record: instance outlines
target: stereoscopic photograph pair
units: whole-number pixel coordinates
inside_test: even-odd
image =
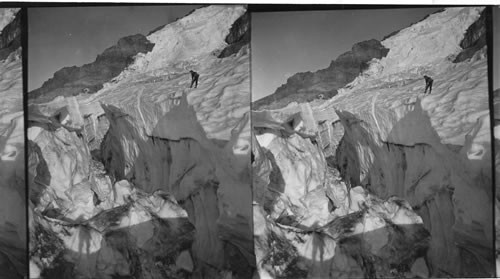
[[[492,6],[384,6],[286,5],[44,4],[22,3],[0,9],[0,278],[154,279],[167,278],[431,278],[497,277],[497,252],[500,248],[500,197],[495,176],[500,173],[500,89],[500,8]]]

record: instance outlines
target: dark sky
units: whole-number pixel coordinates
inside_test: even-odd
[[[493,64],[493,89],[496,89],[500,87],[500,8],[498,7],[494,7],[493,10],[493,46],[493,55],[494,59]]]
[[[157,27],[171,22],[200,6],[199,5],[157,6],[83,7],[45,8],[28,8],[28,31],[29,35],[28,50],[28,91],[38,88],[45,81],[53,76],[54,72],[66,66],[79,66],[94,61],[97,55],[101,53],[107,48],[115,44],[119,38],[140,33],[145,35]]]
[[[353,10],[321,11],[252,13],[252,40],[251,44],[252,54],[252,100],[257,100],[272,93],[293,74],[298,72],[313,71],[327,67],[331,61],[341,54],[351,49],[353,44],[368,39],[380,39],[394,31],[406,27],[440,8],[414,8],[410,9]]]

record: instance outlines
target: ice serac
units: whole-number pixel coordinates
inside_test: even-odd
[[[259,275],[263,278],[273,277],[278,278],[350,278],[354,277],[381,278],[396,276],[411,276],[410,269],[416,260],[424,256],[429,244],[429,234],[422,223],[422,219],[415,214],[407,202],[393,197],[382,201],[360,187],[350,188],[342,181],[338,172],[333,168],[327,167],[325,159],[316,143],[297,134],[287,137],[268,127],[263,130],[264,124],[260,124],[255,141],[254,154],[254,173],[260,177],[260,183],[254,183],[254,217],[255,251]]]
[[[20,22],[21,10],[16,8],[0,9],[0,67],[0,90],[2,97],[0,104],[0,195],[2,199],[0,203],[0,256],[1,260],[0,269],[0,277],[11,276],[8,278],[22,278],[27,275],[26,226],[25,210],[26,206],[25,191],[25,179],[24,172],[25,168],[24,155],[24,127],[22,83],[22,64],[20,43]]]
[[[75,274],[84,278],[114,278],[118,276],[138,278],[251,278],[255,269],[251,200],[249,96],[249,59],[248,44],[231,47],[245,41],[247,18],[245,6],[210,6],[194,10],[190,14],[151,33],[146,37],[154,46],[149,52],[138,54],[129,66],[94,94],[82,94],[70,97],[59,96],[49,102],[30,105],[30,167],[33,227],[43,234],[33,235],[31,264],[44,276],[57,279],[62,274]],[[190,88],[190,68],[200,73],[198,88]],[[232,50],[224,57],[217,57],[228,47]]]
[[[254,148],[254,174],[261,176],[254,185],[255,221],[263,227],[255,230],[257,265],[261,275],[306,277],[315,278],[324,276],[369,277],[417,276],[426,277],[489,277],[495,275],[495,262],[493,250],[491,148],[489,114],[486,45],[478,48],[460,62],[454,59],[481,38],[483,7],[449,8],[430,15],[423,20],[384,39],[381,44],[390,51],[383,58],[371,60],[365,70],[339,91],[338,95],[325,102],[292,103],[281,109],[255,112],[254,131],[259,148]],[[349,223],[358,232],[357,218],[365,218],[363,224],[371,224],[369,232],[363,231],[354,240],[347,232],[321,237],[326,231],[337,231],[346,216],[351,216]],[[364,212],[381,212],[382,207],[370,198],[378,199],[391,210],[405,207],[409,214],[398,215],[413,218],[390,221],[395,215],[384,213],[380,219],[367,220]],[[309,236],[322,257],[308,265],[301,261],[301,246]],[[296,187],[286,179],[290,171],[319,179],[313,192],[308,183],[316,179],[302,179],[302,187]],[[424,95],[424,73],[435,79],[432,94]],[[381,257],[385,244],[401,262],[395,263],[392,257]],[[303,165],[325,166],[311,174]],[[293,233],[279,234],[284,226]],[[312,223],[305,212],[314,212]],[[295,241],[298,233],[303,241]],[[280,252],[276,245],[289,252]]]

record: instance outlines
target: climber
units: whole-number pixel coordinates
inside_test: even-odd
[[[424,94],[426,94],[428,88],[429,90],[429,94],[431,94],[432,89],[433,79],[426,75],[424,75],[424,80],[425,78],[426,85],[425,89]]]
[[[195,88],[197,88],[198,82],[199,74],[195,72],[192,70],[190,70],[191,76],[192,79],[190,88],[192,88],[193,84],[195,84]]]

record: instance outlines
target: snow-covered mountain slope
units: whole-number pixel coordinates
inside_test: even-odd
[[[57,274],[57,266],[62,266],[84,278],[123,276],[150,276],[154,278],[184,278],[188,276],[212,278],[231,276],[250,278],[254,270],[251,199],[249,102],[250,96],[248,44],[240,48],[233,46],[244,41],[247,25],[237,19],[248,18],[244,6],[208,6],[197,10],[147,36],[154,46],[149,52],[136,55],[135,60],[122,72],[95,93],[69,97],[59,97],[47,103],[30,105],[28,117],[32,124],[28,129],[30,159],[30,197],[33,203],[32,229],[43,231],[42,236],[31,234],[32,265],[42,274]],[[200,73],[198,87],[190,89],[190,69]],[[180,233],[168,232],[170,226],[181,226]],[[61,226],[70,230],[69,236],[61,233]],[[144,203],[154,200],[153,204],[144,208]],[[158,250],[164,244],[172,248]],[[139,256],[145,260],[140,262],[134,260]],[[224,55],[218,55],[230,46]]]
[[[167,111],[170,104],[174,102],[173,98],[186,94],[190,105],[194,106],[198,118],[210,138],[229,140],[230,130],[248,110],[248,99],[250,95],[249,80],[249,64],[247,51],[243,51],[230,59],[220,59],[213,55],[220,51],[227,45],[224,40],[233,22],[245,13],[245,9],[241,7],[210,6],[205,9],[196,10],[190,15],[166,26],[162,29],[149,35],[148,39],[156,44],[152,51],[144,55],[140,54],[132,65],[110,83],[104,85],[104,89],[92,97],[91,101],[112,104],[124,109],[129,114],[142,120],[147,133],[150,134],[159,117]],[[198,88],[189,89],[190,77],[189,72],[191,68],[200,74]]]
[[[302,229],[319,231],[310,224],[330,226],[328,222],[342,217],[345,213],[341,211],[347,198],[352,205],[352,198],[345,195],[359,185],[378,198],[387,199],[393,196],[406,200],[415,212],[422,218],[424,227],[431,235],[424,254],[405,255],[407,262],[394,270],[409,276],[494,276],[492,221],[492,184],[487,62],[485,45],[460,63],[455,59],[463,50],[461,44],[466,38],[481,38],[481,28],[472,28],[476,34],[469,27],[480,20],[483,7],[462,8],[448,8],[386,38],[380,43],[389,50],[385,57],[371,60],[366,70],[329,100],[317,100],[303,104],[292,103],[280,110],[253,112],[260,120],[253,122],[256,141],[263,148],[270,163],[267,172],[260,170],[267,165],[261,162],[253,172],[261,175],[256,193],[265,193],[262,205],[268,215],[268,222],[291,225]],[[348,271],[361,269],[365,276],[373,276],[370,261],[376,266],[391,260],[376,252],[374,258],[366,253],[365,259],[347,256],[343,253],[332,255],[332,262],[319,263],[326,272],[321,275],[355,276]],[[388,245],[397,252],[401,247],[388,240],[383,230],[376,234],[366,232],[361,234],[371,246]],[[425,85],[423,74],[434,78],[432,94],[423,95]],[[292,169],[301,174],[302,187],[296,183],[290,183],[287,177]],[[297,155],[304,151],[313,152],[310,144],[314,145],[325,158]],[[256,254],[268,255],[277,252],[265,245],[257,248]],[[287,267],[301,268],[301,258],[310,259],[308,255],[301,255],[299,247],[295,245],[299,252],[298,262]],[[309,170],[310,160],[317,160],[316,166],[327,166],[319,170]],[[260,271],[270,269],[263,261],[257,264]],[[383,270],[375,270],[376,276],[391,276]],[[310,272],[315,263],[306,262],[306,271]],[[303,210],[316,212],[312,220]],[[304,142],[295,140],[300,135]],[[276,268],[271,271],[280,274]],[[342,238],[336,244],[343,243]]]
[[[368,73],[373,73],[379,78],[396,74],[408,73],[408,70],[426,66],[447,63],[447,58],[452,55],[457,55],[461,50],[460,43],[464,37],[465,32],[478,19],[483,8],[477,8],[468,9],[458,8],[448,8],[441,12],[429,15],[426,19],[400,31],[382,41],[382,44],[390,50],[386,57],[381,59],[372,68],[375,72],[368,70]],[[440,72],[439,68],[432,70],[431,74]]]
[[[453,58],[462,50],[459,45],[467,28],[479,18],[482,8],[465,9],[455,8],[431,15],[427,19],[412,26],[383,41],[383,45],[390,49],[386,57],[373,61],[368,70],[355,80],[334,99],[325,103],[321,107],[333,106],[340,110],[356,111],[362,113],[370,114],[371,104],[377,109],[383,110],[404,111],[404,107],[416,101],[417,96],[422,100],[422,107],[428,113],[435,128],[443,142],[447,144],[463,145],[465,138],[462,136],[474,126],[480,116],[485,116],[489,115],[488,104],[487,65],[484,51],[479,53],[468,63],[452,63]],[[433,93],[425,96],[419,95],[425,86],[422,76],[426,74],[434,79]],[[383,139],[389,131],[382,127],[380,131]],[[482,131],[488,135],[488,125]]]
[[[0,111],[0,150],[1,154],[0,167],[0,253],[2,260],[0,268],[1,277],[11,273],[12,278],[22,278],[26,273],[26,225],[25,210],[26,206],[25,199],[24,160],[24,127],[22,81],[22,67],[21,50],[20,48],[8,54],[5,59],[0,61],[0,90],[1,94]],[[13,27],[7,31],[3,28],[9,25],[20,11],[20,9],[0,9],[0,25],[5,36],[9,37],[8,32],[19,32],[21,26]]]

